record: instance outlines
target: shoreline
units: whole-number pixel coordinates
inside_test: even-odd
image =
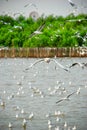
[[[42,48],[44,47],[38,48],[6,48],[8,47],[4,48],[5,47],[1,48],[0,49],[0,58],[17,58],[15,57],[24,58],[38,58],[53,57],[87,57],[87,47],[68,47],[56,48],[57,47],[53,48],[47,47]]]

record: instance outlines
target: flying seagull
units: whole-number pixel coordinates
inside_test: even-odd
[[[29,4],[24,5],[24,7],[30,6],[28,7],[33,6],[37,9],[38,9],[36,5],[37,4],[31,3],[27,3]]]
[[[59,63],[54,59],[46,58],[42,58],[44,59],[40,59],[36,61],[27,68],[24,70],[29,70],[31,68],[36,64],[40,62],[46,61],[44,62],[48,63],[51,61],[54,61],[58,66],[66,71],[70,71],[68,69]]]
[[[42,34],[42,32],[41,32],[45,25],[46,24],[41,24],[43,25],[39,26],[39,28],[31,34],[30,35],[29,37],[31,38],[33,36],[37,34]]]
[[[78,7],[72,0],[68,0],[69,4],[74,8],[73,13],[77,12],[78,11]]]
[[[75,7],[77,5],[74,3],[70,0],[68,0],[68,1],[72,7]]]
[[[65,100],[69,100],[69,97],[76,93],[78,91],[74,91],[76,92],[73,92],[65,97],[57,101],[56,103],[59,103]]]

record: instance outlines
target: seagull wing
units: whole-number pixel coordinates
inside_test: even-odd
[[[25,5],[24,6],[24,7],[31,6],[36,6],[32,3],[29,4],[29,3]]]
[[[38,29],[31,34],[30,34],[29,38],[30,38],[35,35],[38,34],[42,34],[41,30],[44,28],[45,24],[42,24]]]
[[[68,67],[70,68],[74,66],[79,64],[78,63],[74,63],[70,66]]]
[[[77,92],[77,91],[73,92],[71,94],[67,95],[67,99],[68,98],[73,95],[73,94]]]
[[[74,7],[75,5],[76,7],[75,3],[74,3],[70,0],[67,1],[71,4],[70,5]]]
[[[53,61],[60,67],[66,71],[70,71],[68,69],[56,61],[57,60],[52,59],[52,61]]]
[[[38,9],[36,5],[37,4],[32,3],[32,7],[33,6],[37,9]]]
[[[23,6],[26,7],[30,4],[26,4],[26,5]]]
[[[36,64],[40,62],[44,61],[44,59],[40,59],[38,60],[33,63],[27,68],[24,70],[27,70],[31,68]]]
[[[62,99],[61,99],[55,103],[59,103],[64,100]]]
[[[68,68],[74,67],[72,66],[79,65],[81,67],[83,67],[83,64],[76,62],[78,63],[74,63]]]

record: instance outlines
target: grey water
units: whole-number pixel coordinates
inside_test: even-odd
[[[60,130],[62,130],[75,129],[73,128],[75,125],[77,130],[87,130],[87,66],[83,69],[79,66],[78,65],[71,68],[69,72],[68,72],[57,66],[55,62],[52,61],[49,63],[42,62],[38,63],[27,71],[25,69],[28,67],[38,59],[32,58],[3,58],[1,59],[0,60],[0,130],[32,130],[47,130],[49,129],[48,120],[51,120],[52,124],[52,130],[56,130],[57,125],[59,129]],[[81,62],[79,63],[87,62],[87,58],[56,58],[55,60],[67,67],[73,63],[76,62]],[[61,102],[58,104],[56,104],[56,100],[57,101],[69,94],[76,91],[80,90],[79,94],[75,93],[75,94],[71,96],[69,101],[65,101]],[[55,115],[55,111],[60,111],[61,115],[62,116],[58,116],[59,120],[56,120],[57,116]],[[27,122],[25,127],[22,126],[23,120],[25,118]],[[29,115],[33,112],[34,115],[32,119],[29,119]],[[12,124],[12,128],[8,128],[9,122],[13,123]],[[66,127],[64,127],[64,122],[68,123]],[[1,104],[1,102],[4,102],[4,105]],[[17,113],[18,114],[18,118],[16,118]]]

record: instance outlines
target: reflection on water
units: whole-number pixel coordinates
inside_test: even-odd
[[[19,59],[21,58],[15,59],[16,58],[12,59],[7,58],[9,59],[0,59],[0,130],[6,130],[10,129],[15,130],[24,130],[22,129],[29,130],[46,130],[50,129],[55,130],[67,130],[71,129],[75,130],[75,128],[78,130],[87,130],[87,68],[82,69],[81,67],[77,66],[74,67],[70,69],[70,72],[67,72],[58,67],[54,62],[50,62],[49,64],[43,62],[39,63],[29,70],[25,72],[24,70],[32,63],[37,59]],[[57,61],[66,66],[71,64],[77,61],[81,62],[86,62],[86,58],[62,58],[64,59],[58,58]],[[56,101],[75,91],[79,90],[78,94],[76,93],[70,97],[70,100],[61,102],[58,104],[56,104]],[[26,120],[25,127],[23,127],[23,122],[24,118]],[[13,124],[12,125],[12,128],[8,128],[9,123]],[[55,67],[56,65],[56,69],[55,71]]]

